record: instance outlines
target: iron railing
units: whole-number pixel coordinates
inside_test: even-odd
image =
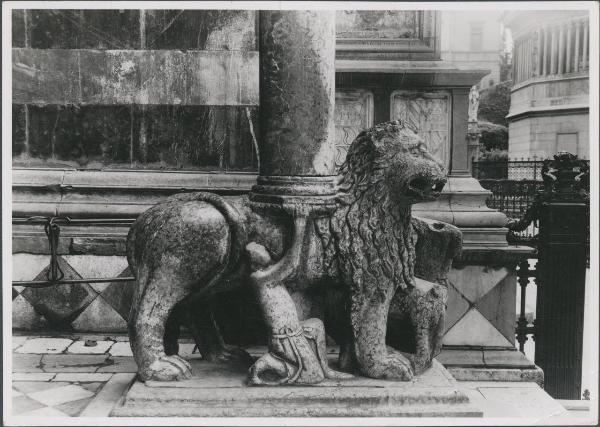
[[[519,263],[517,271],[518,282],[520,287],[520,308],[515,331],[516,338],[519,345],[519,349],[523,354],[525,344],[529,336],[535,341],[535,318],[528,318],[526,310],[526,305],[527,287],[530,283],[530,279],[534,279],[533,283],[535,286],[535,280],[537,276],[537,272],[536,268],[531,268],[529,264],[529,260],[525,259]]]
[[[490,160],[474,161],[472,164],[472,176],[480,180],[484,180],[493,179],[498,180],[502,179],[515,180],[527,180],[542,181],[544,158],[526,158],[507,160]],[[582,160],[584,163],[587,162],[589,166],[589,160]]]
[[[48,240],[50,257],[50,261],[45,280],[13,281],[11,286],[17,286],[37,288],[48,287],[57,285],[68,284],[102,283],[109,282],[126,282],[135,280],[133,276],[101,278],[64,279],[64,273],[61,268],[58,261],[58,248],[61,230],[61,226],[88,226],[111,225],[131,225],[135,219],[73,219],[68,217],[58,216],[51,217],[37,216],[26,218],[12,218],[12,225],[36,224],[44,226],[44,230]]]

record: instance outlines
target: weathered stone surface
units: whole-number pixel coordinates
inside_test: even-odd
[[[98,368],[113,364],[107,355],[64,355],[50,354],[43,356],[42,361],[44,371],[49,372],[93,372]]]
[[[259,11],[261,61],[260,112],[260,172],[262,176],[277,175],[334,175],[334,123],[333,119],[335,98],[335,34],[334,11],[290,11]]]
[[[254,106],[258,104],[257,94],[258,76],[256,72],[258,65],[258,56],[256,52],[231,51],[127,50],[50,49],[46,50],[16,48],[12,50],[13,76],[13,102],[17,104],[51,104],[66,105],[75,103],[84,105],[165,104],[178,105],[233,105]],[[194,78],[200,74],[203,78]]]
[[[142,169],[231,170],[235,171],[256,170],[256,150],[252,131],[257,125],[257,107],[252,105],[191,105],[179,103],[175,105],[47,105],[28,105],[29,136],[27,150],[19,157],[13,157],[13,165],[21,167],[41,167],[46,166],[96,169],[101,167]],[[203,135],[202,142],[198,142],[198,135]]]
[[[457,381],[485,381],[491,383],[502,381],[505,382],[532,382],[537,384],[542,388],[544,383],[544,372],[537,366],[533,368],[480,368],[472,367],[468,368],[458,367],[448,367],[448,370]]]
[[[126,395],[123,406],[114,409],[112,416],[327,416],[481,416],[481,411],[469,404],[468,398],[459,389],[457,384],[441,365],[434,363],[432,368],[408,383],[360,378],[342,382],[328,380],[314,387],[301,386],[269,388],[259,388],[244,386],[245,368],[239,365],[216,364],[203,361],[192,361],[194,375],[192,379],[171,383],[159,382],[135,383]]]
[[[138,279],[134,306],[130,323],[134,325],[131,341],[143,379],[183,379],[190,374],[186,362],[175,356],[178,322],[191,326],[202,354],[215,352],[220,358],[234,355],[224,346],[200,297],[190,306],[179,305],[174,316],[167,320],[168,313],[179,301],[196,292],[216,292],[234,288],[238,275],[251,273],[257,278],[277,277],[267,292],[281,292],[281,298],[260,298],[270,335],[292,339],[301,330],[295,307],[286,298],[281,283],[295,291],[307,290],[325,280],[343,285],[342,290],[351,303],[347,312],[338,314],[338,323],[328,330],[340,342],[352,343],[353,349],[342,346],[342,368],[376,378],[411,379],[414,372],[427,367],[439,348],[445,293],[443,286],[451,260],[460,247],[460,233],[449,225],[429,221],[413,228],[410,217],[410,204],[439,195],[445,180],[443,168],[426,152],[422,142],[399,122],[389,122],[364,132],[354,141],[340,175],[339,204],[332,215],[315,220],[301,213],[291,216],[266,214],[244,197],[223,198],[209,193],[180,194],[144,212],[133,226],[128,245],[128,258]],[[415,281],[415,259],[420,256],[419,275],[440,284],[429,284],[397,307],[414,322],[416,344],[410,349],[418,355],[411,361],[400,353],[386,347],[386,320],[391,301],[398,288],[410,295],[413,288],[419,289]],[[303,338],[298,336],[298,343],[300,357],[311,357]],[[244,258],[241,251],[248,242],[269,256],[261,256],[253,249]],[[439,247],[434,259],[426,259],[428,248]],[[293,227],[296,235],[290,243],[288,235]],[[185,313],[194,313],[191,322],[186,320]],[[219,274],[232,279],[219,282]],[[196,282],[198,277],[205,277],[204,282]],[[337,303],[334,310],[344,306]]]

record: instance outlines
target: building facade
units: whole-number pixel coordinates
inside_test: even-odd
[[[476,68],[486,69],[491,72],[483,77],[478,88],[482,90],[500,82],[500,76],[501,54],[503,47],[501,24],[501,11],[460,11],[441,11],[441,18],[442,22],[441,27],[442,38],[441,43],[441,58],[446,61]]]
[[[511,29],[514,43],[513,54],[513,84],[510,110],[507,118],[509,122],[509,158],[531,157],[546,158],[560,151],[566,151],[577,155],[582,158],[589,158],[589,17],[587,11],[521,11],[504,14],[503,21]]]
[[[225,195],[247,194],[256,181],[258,166],[259,109],[257,19],[254,11],[87,10],[15,10],[13,18],[13,281],[43,281],[53,272],[74,282],[44,288],[13,286],[13,327],[24,329],[55,329],[68,331],[125,332],[133,288],[125,256],[125,240],[130,222],[146,209],[176,192],[206,190]],[[441,57],[441,12],[432,11],[338,11],[336,18],[336,74],[335,127],[336,163],[340,165],[352,140],[364,127],[399,118],[423,138],[429,149],[449,170],[448,184],[438,201],[414,206],[413,214],[454,224],[463,230],[463,253],[451,272],[445,342],[447,346],[503,349],[500,365],[507,366],[516,354],[514,332],[516,285],[515,264],[530,249],[509,247],[506,241],[506,215],[485,206],[488,194],[470,174],[468,160],[468,125],[469,92],[489,71],[489,67],[444,61]],[[251,341],[257,336],[260,313],[252,310],[248,294],[226,295],[222,332]],[[67,217],[50,247],[43,225],[26,221],[33,216]],[[104,283],[83,279],[118,278]],[[53,253],[58,264],[49,265]]]

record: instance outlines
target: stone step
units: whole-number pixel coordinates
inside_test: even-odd
[[[167,416],[210,417],[233,416],[261,417],[280,416],[298,417],[305,416],[349,416],[353,417],[370,416],[401,417],[473,417],[482,416],[482,412],[470,403],[466,394],[460,390],[455,381],[440,363],[435,362],[431,368],[410,382],[385,381],[359,377],[343,381],[327,380],[315,386],[292,386],[250,387],[245,385],[246,370],[243,366],[219,364],[198,360],[191,360],[194,378],[184,381],[174,382],[136,381],[125,396],[123,404],[115,409],[112,415],[124,417],[143,416]]]

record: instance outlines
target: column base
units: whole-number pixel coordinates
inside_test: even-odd
[[[336,176],[259,176],[257,179],[257,184],[253,186],[249,196],[251,203],[255,206],[277,207],[288,209],[303,206],[308,206],[312,210],[328,212],[335,209],[336,187]]]
[[[505,227],[508,222],[507,216],[498,210],[488,208],[485,201],[492,193],[482,187],[476,179],[470,176],[455,176],[451,175],[440,197],[434,201],[414,205],[412,211],[413,215],[449,223],[461,228],[482,229],[488,228],[497,229]],[[508,230],[504,228],[504,236]],[[497,236],[491,240],[497,240]]]

